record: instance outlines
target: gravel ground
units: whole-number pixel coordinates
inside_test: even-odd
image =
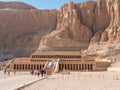
[[[13,72],[11,72],[9,77],[7,73],[5,75],[2,70],[0,73],[0,90],[13,90],[19,87],[26,85],[30,83],[38,80],[42,78],[43,77],[33,76],[29,74],[31,73],[27,72],[18,72],[14,75],[15,74]]]
[[[53,74],[53,75],[48,77],[45,79],[31,85],[26,87],[27,88],[21,89],[24,90],[120,90],[120,72],[72,72],[72,73],[68,75],[69,74]]]

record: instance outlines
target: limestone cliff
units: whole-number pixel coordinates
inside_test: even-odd
[[[41,43],[40,48],[43,47],[44,47],[44,49],[52,48],[53,51],[56,47],[58,48],[65,47],[69,48],[67,47],[80,47],[82,45],[86,45],[84,44],[89,43],[90,39],[92,36],[92,31],[87,27],[81,23],[80,18],[81,14],[80,16],[80,11],[77,5],[73,4],[75,3],[69,3],[71,4],[67,4],[62,7],[60,11],[58,11],[57,20],[57,25],[56,30],[55,30],[46,36],[41,40]]]
[[[100,55],[101,58],[105,58],[103,57],[109,58],[109,56],[119,56],[120,46],[120,1],[118,0],[106,0],[99,0],[96,2],[90,1],[77,4],[71,2],[62,6],[60,10],[38,10],[32,7],[28,9],[21,8],[22,6],[19,7],[19,9],[12,6],[6,5],[8,6],[12,9],[4,9],[8,7],[3,6],[0,7],[1,11],[0,12],[0,51],[3,52],[2,57],[4,53],[6,55],[12,52],[14,56],[21,55],[28,55],[28,53],[31,53],[38,48],[40,50],[75,50],[88,49],[82,54],[87,55]],[[111,52],[115,52],[115,54],[113,53],[108,53]]]
[[[106,9],[109,17],[110,17],[110,22],[109,26],[105,29],[101,30],[104,31],[98,34],[101,34],[96,36],[98,38],[98,41],[103,42],[109,41],[110,42],[118,41],[119,43],[119,37],[120,39],[119,35],[120,37],[120,25],[119,27],[120,19],[120,5],[119,7],[120,1],[118,0],[113,0],[115,1],[111,0],[100,0],[99,3],[105,2],[103,3],[105,3],[107,7],[103,9]],[[94,40],[94,36],[92,40],[93,40]],[[93,43],[92,41],[90,42]],[[104,21],[106,21],[105,19]]]
[[[100,56],[95,60],[101,61],[99,60],[103,61],[101,60],[105,61],[104,60],[115,62],[116,62],[120,61],[120,56],[119,58],[120,54],[120,1],[118,0],[105,0],[105,2],[107,6],[107,11],[110,18],[110,23],[108,27],[102,32],[95,36],[95,34],[91,40],[91,43],[88,49],[88,50],[85,51],[84,54],[91,55],[95,55]],[[101,0],[100,3],[104,1],[102,0]]]
[[[11,52],[12,53],[12,57],[15,56],[25,56],[29,55],[37,49],[41,38],[43,36],[55,29],[56,25],[56,15],[57,11],[55,10],[39,10],[32,8],[34,9],[26,10],[26,5],[24,10],[24,6],[23,4],[22,9],[18,10],[14,9],[8,10],[10,9],[1,9],[0,12],[0,52],[3,54],[0,54],[0,56],[9,55],[11,56]]]
[[[99,33],[101,34],[108,26],[110,22],[110,18],[108,13],[107,10],[107,6],[105,2],[100,2],[100,5],[99,2],[94,2],[90,1],[92,2],[81,3],[79,4],[75,4],[72,2],[68,3],[70,4],[66,4],[58,11],[57,18],[57,26],[55,30],[46,36],[41,40],[39,49],[42,50],[56,50],[56,47],[58,51],[59,50],[62,48],[64,51],[67,47],[68,49],[66,50],[80,50],[88,47],[89,43],[93,36],[97,35],[97,33]]]

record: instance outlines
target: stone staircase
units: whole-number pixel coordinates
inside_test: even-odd
[[[54,59],[53,61],[47,62],[46,63],[43,69],[45,70],[50,69],[52,69],[53,72],[56,73],[59,71],[59,59]]]

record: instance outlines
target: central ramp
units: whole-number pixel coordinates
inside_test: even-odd
[[[48,62],[47,61],[43,69],[45,70],[50,69],[55,73],[58,73],[59,69],[59,59],[53,59],[52,61]]]

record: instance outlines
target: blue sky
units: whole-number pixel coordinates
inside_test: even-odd
[[[59,9],[60,7],[66,3],[67,3],[71,0],[0,0],[1,1],[6,2],[17,1],[24,2],[33,6],[39,9]],[[85,0],[74,0],[75,3],[79,3]]]

